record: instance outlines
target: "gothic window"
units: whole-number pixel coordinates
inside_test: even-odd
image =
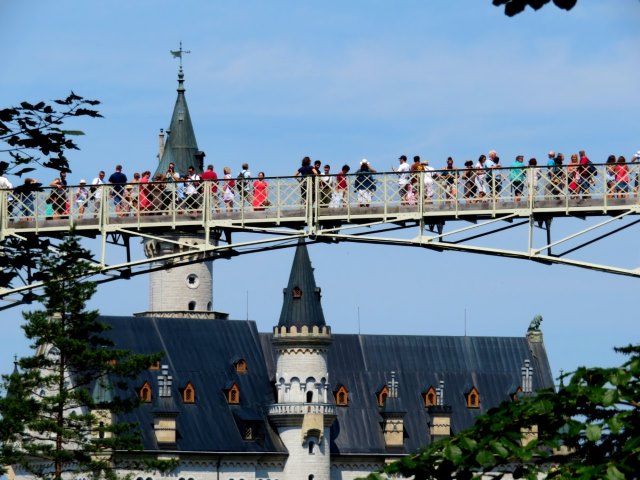
[[[139,390],[139,398],[141,401],[146,403],[151,402],[152,398],[152,392],[150,384],[146,381],[141,388]]]
[[[237,385],[237,384],[234,383],[231,388],[227,391],[227,400],[229,404],[239,404],[240,402],[240,391]]]
[[[424,403],[425,407],[435,406],[437,402],[437,394],[435,388],[431,385],[427,391],[423,393]]]
[[[182,393],[183,401],[185,403],[195,403],[195,389],[192,383],[188,382],[184,389]]]
[[[389,394],[389,391],[388,386],[385,385],[378,393],[377,391],[377,402],[379,407],[383,407],[387,398]]]
[[[476,387],[472,387],[470,391],[466,394],[466,399],[467,407],[475,409],[479,408],[480,404],[480,398],[479,393]]]
[[[339,406],[348,406],[348,391],[342,384],[338,390],[336,394],[336,404]]]
[[[245,373],[248,371],[246,359],[240,359],[234,364],[236,372],[241,373]]]
[[[298,299],[301,298],[302,294],[302,290],[298,287],[297,286],[293,288],[292,292],[292,296],[294,299]]]

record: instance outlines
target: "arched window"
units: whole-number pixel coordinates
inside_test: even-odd
[[[229,404],[239,404],[240,402],[240,391],[238,386],[234,383],[227,393],[227,400]]]
[[[313,392],[311,391],[307,391],[306,394],[306,402],[308,403],[312,403],[313,399]]]
[[[336,394],[336,404],[339,406],[348,406],[348,390],[342,385],[341,385]]]
[[[194,301],[190,301],[188,304],[188,310],[190,311],[194,311],[196,307],[196,302]]]
[[[314,476],[315,475],[311,474],[308,476],[308,480],[314,480]]]
[[[195,389],[192,383],[188,382],[184,389],[182,393],[184,403],[195,403]]]
[[[308,453],[311,455],[315,454],[314,453],[314,449],[315,443],[313,441],[309,441],[308,444]]]
[[[147,403],[152,401],[152,392],[151,387],[149,383],[145,381],[143,385],[139,390],[139,399],[143,402]]]
[[[467,407],[476,409],[479,408],[480,401],[480,397],[478,389],[476,387],[472,387],[470,391],[466,394],[466,399]]]
[[[100,421],[99,423],[98,438],[102,439],[105,438],[105,433],[104,429],[105,425],[103,421]]]
[[[241,373],[245,373],[249,370],[248,369],[247,363],[245,359],[241,358],[234,364],[236,372]]]
[[[385,385],[378,393],[377,391],[377,397],[378,405],[379,407],[383,407],[387,398],[389,394],[389,391],[388,386]]]
[[[437,403],[437,394],[435,388],[431,385],[427,391],[423,393],[424,403],[425,407],[435,406]]]

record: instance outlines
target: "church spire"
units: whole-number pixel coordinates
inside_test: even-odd
[[[303,326],[314,327],[312,326],[322,327],[326,326],[325,320],[321,304],[321,289],[316,286],[313,270],[306,246],[302,239],[297,245],[287,288],[283,289],[284,297],[282,309],[278,325],[280,327]]]
[[[176,51],[170,51],[173,56],[180,59],[180,64],[178,74],[178,80],[177,97],[169,129],[166,130],[167,138],[163,153],[155,173],[165,174],[170,163],[175,164],[175,170],[182,175],[186,174],[188,167],[191,166],[197,167],[199,163],[196,155],[199,151],[185,95],[184,78],[184,74],[182,66],[182,55],[190,52],[182,49],[182,45],[180,42],[180,49]]]

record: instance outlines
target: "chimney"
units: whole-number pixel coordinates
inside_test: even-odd
[[[387,450],[396,451],[402,451],[404,446],[404,418],[406,411],[403,407],[398,391],[399,384],[395,378],[395,372],[391,372],[391,381],[387,383],[389,393],[382,408],[380,413],[383,418],[382,426],[385,443]]]
[[[436,390],[436,405],[428,407],[428,413],[430,414],[431,420],[429,424],[429,428],[432,442],[451,436],[451,425],[452,407],[444,404],[444,388],[445,384],[444,380],[440,380],[438,388]]]
[[[178,413],[173,402],[172,389],[172,376],[168,374],[168,365],[162,365],[161,373],[158,377],[158,395],[153,414],[154,418],[154,431],[158,445],[175,445],[176,441],[176,418]]]

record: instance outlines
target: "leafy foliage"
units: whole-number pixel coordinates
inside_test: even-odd
[[[84,134],[80,131],[63,129],[64,123],[76,117],[101,117],[100,113],[93,108],[101,102],[94,100],[88,100],[72,92],[64,99],[58,99],[49,104],[42,101],[35,103],[24,101],[19,106],[0,109],[0,176],[8,173],[21,176],[34,170],[37,165],[60,171],[71,171],[66,154],[67,150],[78,150],[78,146],[71,137]],[[22,280],[26,283],[39,281],[41,276],[36,268],[41,256],[50,246],[50,240],[34,237],[6,237],[0,243],[3,255],[0,255],[0,285],[6,289],[17,288],[15,283]],[[22,299],[23,303],[30,303],[33,299],[32,293],[26,293]],[[41,184],[37,184],[32,190],[37,190]]]
[[[28,164],[36,162],[45,167],[61,171],[70,171],[68,160],[65,154],[66,150],[77,150],[78,146],[70,137],[84,134],[80,130],[62,130],[63,123],[73,117],[102,117],[93,107],[101,103],[96,100],[88,100],[71,92],[67,98],[53,101],[55,107],[42,101],[34,104],[23,100],[20,106],[0,109],[0,154],[5,153],[10,157],[6,159],[0,158],[0,176],[9,173],[19,176],[35,169]]]
[[[494,478],[501,478],[507,474],[516,478],[537,479],[541,473],[546,478],[608,479],[612,480],[637,478],[640,467],[640,345],[615,349],[630,357],[622,366],[615,368],[580,368],[572,374],[567,385],[562,385],[556,393],[553,389],[541,390],[534,396],[522,396],[515,401],[503,404],[479,418],[473,427],[454,436],[434,443],[418,454],[406,457],[384,468],[384,472],[422,479],[470,479],[482,473]],[[371,474],[369,480],[385,478],[378,474]]]
[[[3,376],[6,397],[0,400],[0,442],[2,446],[0,465],[16,465],[43,479],[60,479],[65,471],[88,472],[96,476],[113,477],[114,469],[112,454],[114,449],[134,449],[139,447],[139,437],[133,425],[111,421],[112,416],[135,408],[138,402],[136,396],[127,392],[125,380],[133,377],[159,359],[160,355],[140,355],[117,349],[105,335],[108,327],[98,320],[98,311],[85,311],[85,304],[96,291],[95,283],[84,281],[93,273],[88,252],[82,248],[74,235],[64,239],[57,252],[44,253],[40,261],[40,271],[45,283],[44,294],[36,299],[43,303],[44,309],[23,313],[26,323],[23,328],[35,351],[35,355],[19,359],[13,374]]]
[[[511,17],[523,11],[528,5],[535,10],[539,9],[550,2],[552,0],[493,0],[493,5],[498,6],[505,5],[505,14]],[[571,10],[576,4],[578,0],[553,0],[553,3],[559,8],[566,10]]]

